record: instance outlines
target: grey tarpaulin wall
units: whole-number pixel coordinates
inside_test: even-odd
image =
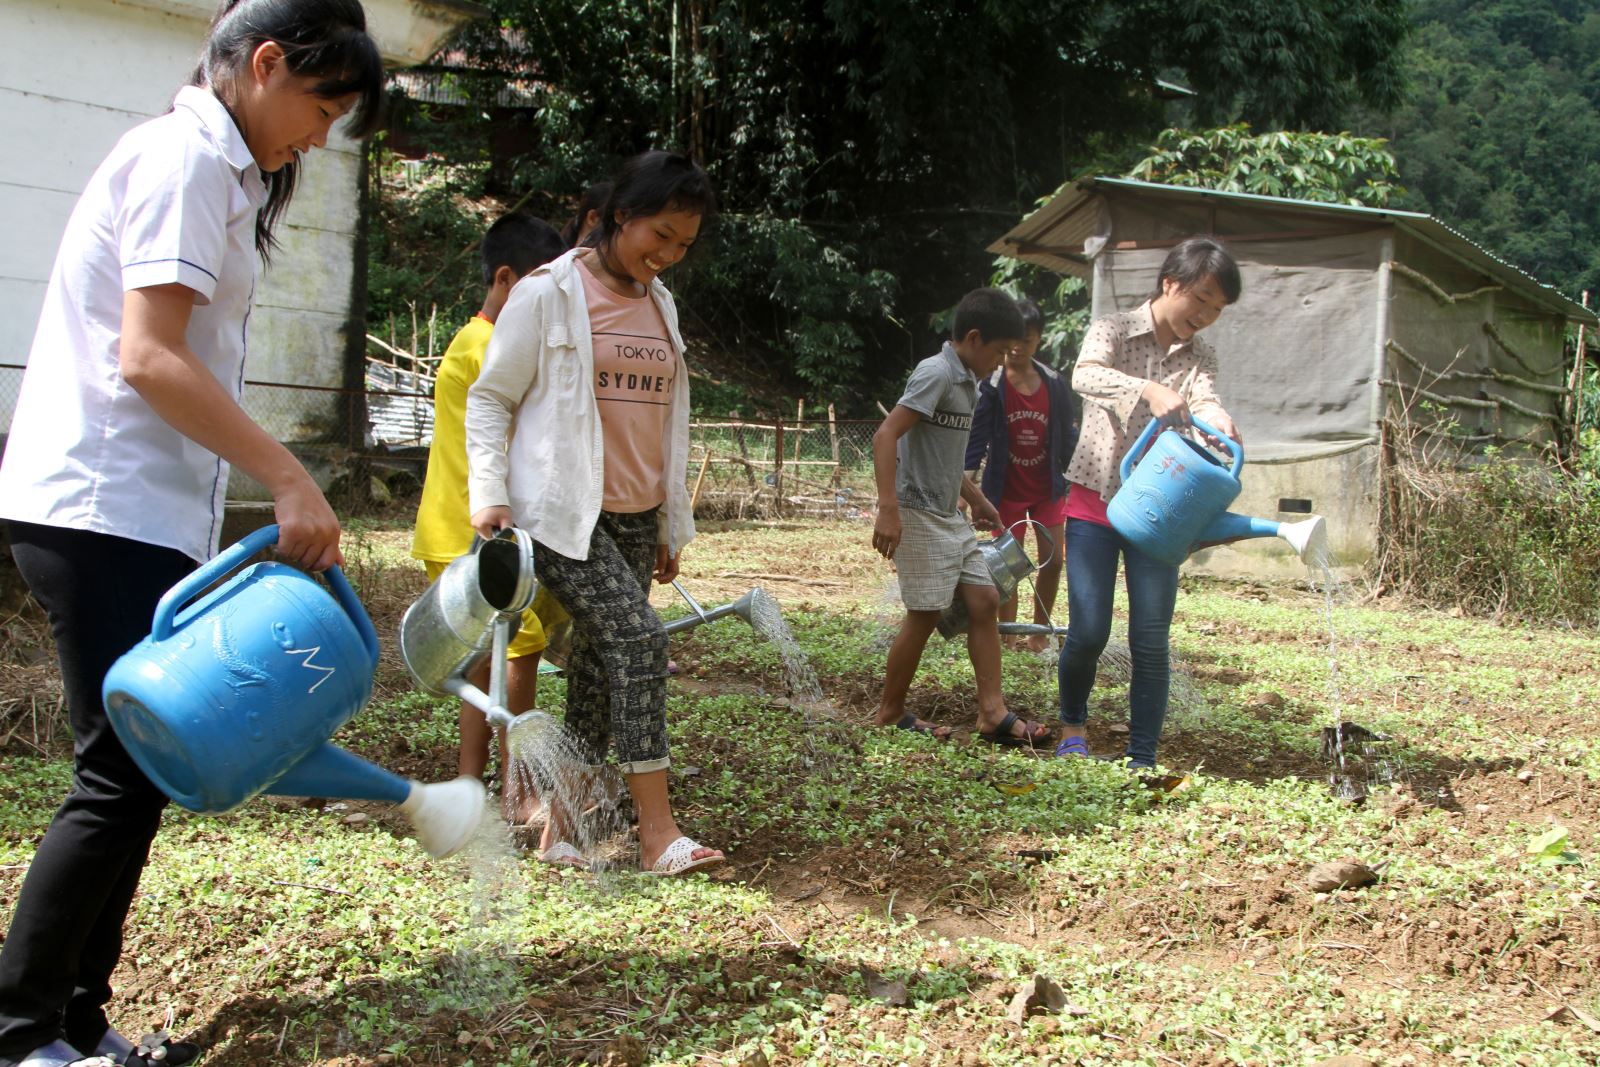
[[[1379,269],[1383,235],[1371,232],[1296,240],[1242,242],[1231,247],[1241,267],[1242,295],[1203,335],[1219,354],[1218,392],[1242,431],[1251,461],[1290,461],[1333,455],[1376,439],[1373,418],[1374,367],[1380,315]],[[1104,250],[1095,261],[1092,311],[1095,317],[1138,306],[1153,290],[1167,248]]]

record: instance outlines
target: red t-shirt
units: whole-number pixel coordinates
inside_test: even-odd
[[[1096,491],[1078,483],[1071,483],[1069,489],[1066,514],[1068,519],[1077,519],[1086,520],[1104,526],[1110,526],[1107,510],[1108,506]]]
[[[1009,459],[1002,496],[1003,500],[1019,504],[1034,504],[1052,500],[1052,474],[1049,462],[1049,432],[1050,404],[1049,391],[1042,379],[1033,394],[1023,394],[1014,388],[1003,371],[1001,381],[1009,442]]]

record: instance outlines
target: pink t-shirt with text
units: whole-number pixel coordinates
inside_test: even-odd
[[[630,298],[615,293],[580,263],[588,307],[593,343],[596,395],[602,426],[604,457],[603,509],[619,513],[639,513],[660,505],[666,500],[664,441],[673,382],[678,369],[677,356],[658,308],[648,295]]]

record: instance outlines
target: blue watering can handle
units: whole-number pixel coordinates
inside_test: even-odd
[[[324,576],[337,599],[354,623],[369,654],[372,665],[376,667],[380,654],[379,638],[369,617],[338,565],[329,567]]]
[[[217,555],[169,589],[159,601],[153,619],[151,637],[157,641],[166,640],[173,632],[173,622],[178,610],[226,574],[258,553],[277,543],[279,526],[271,524],[254,531],[237,543]],[[333,566],[324,574],[335,596],[357,628],[375,666],[379,657],[379,639],[371,621],[339,567]]]
[[[1126,482],[1130,477],[1136,458],[1142,455],[1148,442],[1164,424],[1164,420],[1152,419],[1122,459],[1119,472],[1121,482]],[[1234,440],[1204,421],[1197,418],[1192,418],[1194,427],[1221,441],[1231,454],[1232,458],[1231,475],[1237,480],[1244,460],[1242,447]]]

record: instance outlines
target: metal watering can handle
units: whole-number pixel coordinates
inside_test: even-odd
[[[1164,424],[1166,420],[1152,419],[1141,433],[1122,459],[1119,472],[1121,482],[1126,482],[1130,477],[1136,458],[1142,454],[1150,440]],[[1198,429],[1222,441],[1232,456],[1231,476],[1237,480],[1244,461],[1242,446],[1216,428],[1197,418],[1193,418],[1192,423]]]
[[[1048,548],[1048,553],[1038,564],[1040,570],[1055,558],[1056,547],[1054,540],[1048,533],[1048,528],[1041,521],[1031,518],[1022,519],[1020,523],[1036,527],[1036,535]]]
[[[280,528],[274,523],[254,531],[237,543],[220,553],[169,589],[158,602],[153,619],[151,636],[157,642],[172,636],[175,614],[186,604],[223,576],[261,551],[277,543]],[[354,623],[375,666],[379,657],[379,639],[369,617],[339,567],[335,565],[323,573],[335,597]]]

